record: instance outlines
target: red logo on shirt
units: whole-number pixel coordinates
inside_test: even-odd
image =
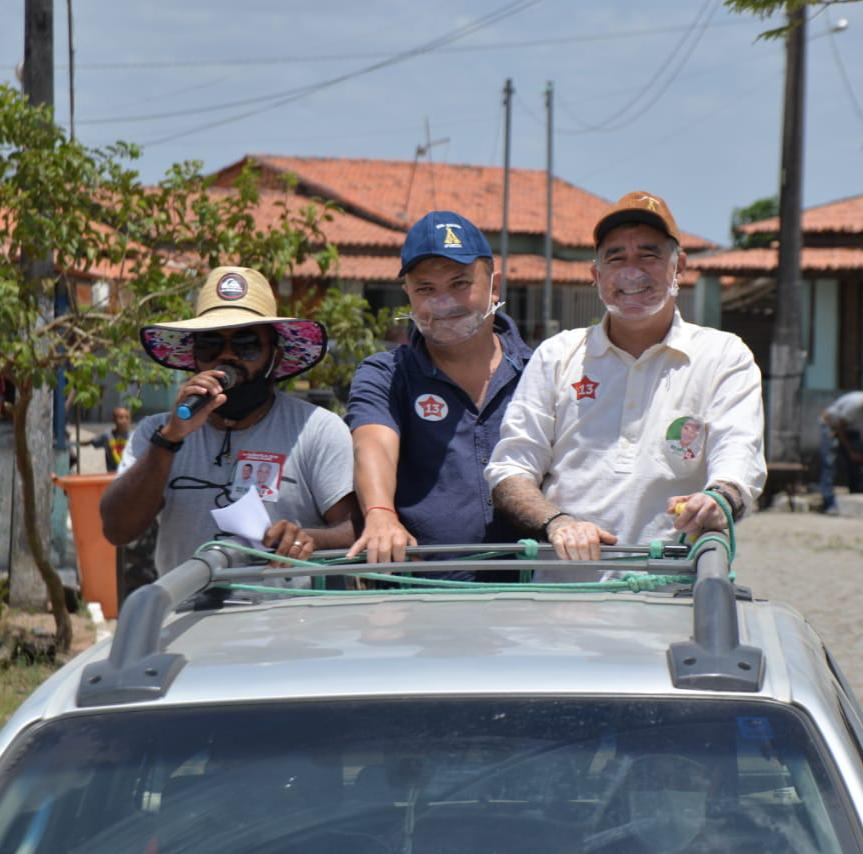
[[[448,415],[448,406],[445,400],[436,395],[430,393],[425,396],[416,398],[414,406],[417,415],[424,420],[441,421]]]
[[[573,383],[572,388],[576,391],[577,401],[586,398],[596,399],[596,391],[600,383],[593,381],[585,375],[577,383]]]

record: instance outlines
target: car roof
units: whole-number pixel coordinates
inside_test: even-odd
[[[11,733],[37,720],[101,708],[136,709],[198,704],[371,697],[520,695],[705,696],[742,695],[825,710],[835,705],[835,694],[820,640],[796,612],[784,606],[755,600],[722,578],[724,599],[711,601],[708,626],[716,622],[714,611],[730,608],[737,647],[710,660],[706,678],[686,683],[674,670],[685,669],[698,628],[698,607],[691,588],[635,593],[585,593],[529,588],[486,593],[481,589],[411,593],[395,596],[386,591],[359,596],[329,595],[265,600],[256,604],[229,604],[202,610],[173,611],[174,605],[211,581],[212,571],[189,566],[185,582],[179,569],[137,593],[125,605],[114,641],[100,643],[53,676],[24,703],[0,736],[0,751]],[[759,661],[747,684],[733,678],[751,667],[742,658],[754,649]],[[161,687],[144,684],[157,672]],[[732,670],[730,683],[719,672]]]

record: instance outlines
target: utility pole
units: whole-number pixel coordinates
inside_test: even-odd
[[[74,54],[73,25],[73,17],[72,0],[67,0],[67,31],[68,37],[67,41],[69,74],[70,127],[70,140],[75,141],[75,97]]]
[[[24,60],[22,74],[22,89],[32,105],[54,106],[53,41],[53,0],[25,0]],[[24,507],[20,479],[16,476],[12,501],[10,555],[10,602],[17,607],[43,608],[46,598],[46,589],[30,550],[25,530],[23,514],[15,509]],[[34,467],[37,513],[43,519],[49,519],[53,487],[50,476],[54,463],[52,444],[52,394],[48,388],[35,391],[29,409],[26,427]],[[43,257],[20,259],[27,278],[37,290],[43,281],[53,276],[53,259],[50,253]],[[47,319],[53,315],[53,300],[48,297],[40,301],[40,310]],[[46,554],[49,548],[50,530],[41,531]]]
[[[509,225],[510,168],[511,124],[511,107],[514,90],[511,78],[505,81],[503,102],[505,115],[504,144],[503,202],[501,236],[500,242],[501,264],[500,302],[505,302],[507,297],[507,263],[508,259]]]
[[[802,184],[804,136],[806,9],[802,7],[789,13],[790,28],[786,38],[786,62],[781,172],[780,177],[780,223],[775,322],[770,352],[770,373],[768,385],[768,431],[767,452],[770,462],[800,462],[801,403],[800,399],[804,362],[801,338],[800,256],[802,246],[801,225]]]
[[[544,249],[546,265],[546,272],[544,285],[542,306],[543,314],[543,334],[546,339],[557,332],[557,324],[552,318],[552,293],[553,273],[552,269],[553,255],[553,129],[553,83],[548,81],[545,92],[545,100],[547,124],[546,211],[546,228]]]

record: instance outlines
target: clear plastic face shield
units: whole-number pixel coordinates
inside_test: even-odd
[[[651,317],[661,312],[671,300],[675,299],[679,291],[677,268],[679,250],[675,245],[667,264],[675,269],[669,284],[664,283],[666,273],[662,273],[662,280],[638,266],[628,265],[613,269],[606,269],[598,273],[597,284],[600,299],[611,316],[631,319]],[[601,268],[600,262],[596,261],[597,271]]]
[[[473,309],[465,305],[451,293],[444,293],[426,298],[419,309],[395,318],[399,320],[412,320],[426,340],[442,346],[450,346],[462,343],[473,337],[479,330],[486,319],[497,312],[505,303],[493,300],[493,273],[489,278],[489,289],[488,302],[485,310]]]

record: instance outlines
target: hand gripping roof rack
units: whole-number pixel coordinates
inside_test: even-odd
[[[700,548],[696,542],[696,567],[697,579],[693,589],[693,635],[690,641],[671,644],[667,652],[667,660],[673,685],[680,689],[755,692],[761,690],[764,674],[764,657],[761,649],[740,643],[735,589],[728,577],[729,567],[729,552],[723,534],[709,534],[709,541]]]

